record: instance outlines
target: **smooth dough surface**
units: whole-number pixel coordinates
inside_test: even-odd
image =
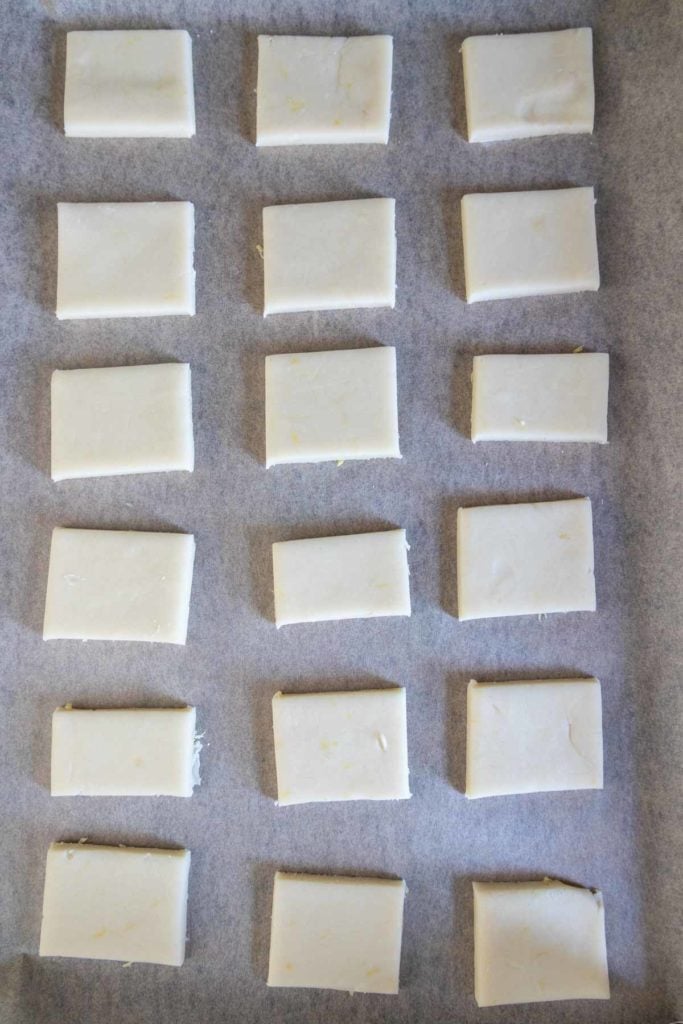
[[[192,41],[188,32],[181,30],[116,30],[112,31],[73,31],[67,33],[64,108],[64,130],[68,137],[189,137],[195,135],[195,120],[192,63]]]
[[[396,353],[390,346],[351,350],[266,356],[265,367],[266,399],[266,465],[389,457],[400,458],[398,427]]]
[[[258,37],[258,67],[256,145],[261,146],[361,143],[387,143],[389,134],[393,42],[391,36],[325,37],[263,36]]]
[[[195,548],[194,536],[185,534],[55,528],[52,535],[43,635],[45,640],[58,639],[146,641],[185,644],[186,639]]]
[[[392,615],[409,616],[411,612],[406,538],[405,529],[273,543],[274,600],[276,625]]]
[[[489,300],[597,290],[599,286],[599,272],[593,189],[584,187],[520,192],[468,194],[461,200],[466,295],[468,303]]]
[[[608,999],[610,995],[605,935],[605,918],[602,894],[549,879],[537,882],[501,883],[474,882],[475,997],[479,1007],[574,999]]]
[[[191,379],[189,363],[53,371],[51,385],[51,424],[52,480],[178,470],[192,471],[194,467],[194,450],[192,416]]]
[[[184,960],[190,851],[100,846],[83,844],[53,843],[48,849],[39,955],[181,966]]]
[[[601,789],[603,785],[603,751],[601,691],[599,681],[593,678],[489,683],[470,682],[467,697],[467,772],[466,795],[470,798],[561,790]]]
[[[379,690],[302,694],[276,694],[272,701],[275,754],[278,788],[278,801],[280,805],[339,800],[387,800],[409,798],[406,705],[406,693],[404,687]]]
[[[474,357],[472,380],[472,441],[486,441],[607,442],[607,418],[609,375],[609,356],[605,353],[570,353],[566,354],[483,355]]]
[[[394,994],[398,993],[405,883],[401,880],[291,874],[276,872],[274,886],[268,985],[278,987],[300,987],[372,993]]]
[[[505,616],[575,611],[594,611],[596,606],[594,572],[591,501],[587,498],[560,501],[459,508],[457,515],[457,568],[458,616],[461,620]]]
[[[195,315],[194,231],[194,206],[187,202],[134,202],[130,203],[58,203],[58,261],[56,314],[59,319],[74,319]]]
[[[265,207],[263,212],[264,282],[264,314],[368,307],[395,306],[396,244],[394,224],[395,200],[387,198],[366,199]]]
[[[55,796],[161,796],[190,797],[199,780],[198,745],[195,734],[196,712],[194,707],[158,709],[141,708],[86,710],[69,707],[56,709],[52,716],[51,794]]]
[[[594,94],[592,48],[592,31],[589,27],[561,31],[468,37],[463,43],[462,52],[469,142],[485,142],[566,133],[592,133],[594,117]]]

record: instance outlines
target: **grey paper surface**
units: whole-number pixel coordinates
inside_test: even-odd
[[[2,6],[2,271],[4,283],[0,384],[1,765],[0,1018],[3,1024],[175,1022],[610,1022],[664,1024],[681,1016],[681,613],[678,539],[680,506],[680,147],[682,6],[672,0],[441,2],[242,2],[19,0]],[[188,846],[192,851],[188,958],[183,969],[37,958],[44,863],[49,841],[83,837],[99,842]],[[547,874],[603,889],[606,906],[612,1001],[477,1010],[473,996],[471,879],[536,878]],[[50,530],[56,525],[193,531],[197,552],[187,647],[41,641]],[[197,317],[58,323],[55,317],[56,201],[190,199],[196,206]],[[460,504],[587,495],[594,501],[598,612],[457,623],[455,612],[455,511]],[[463,796],[466,681],[596,674],[604,685],[605,791],[466,801]],[[192,364],[197,464],[193,473],[51,483],[49,476],[49,380],[52,369],[148,362],[187,359]],[[408,881],[400,993],[396,998],[266,989],[272,875],[276,868],[402,876]],[[407,686],[412,799],[401,803],[276,807],[270,700],[273,693],[389,684]],[[396,37],[391,145],[257,150],[253,144],[256,33],[390,33]],[[402,460],[264,469],[263,360],[266,353],[378,344],[397,346]],[[396,309],[261,317],[260,210],[267,203],[375,196],[397,199],[398,296]],[[595,184],[602,283],[598,294],[464,305],[458,200],[465,191]],[[198,136],[192,141],[67,140],[60,129],[65,37],[68,28],[186,26],[193,34]],[[596,134],[479,147],[466,144],[459,44],[467,34],[587,25],[595,28]],[[202,786],[191,800],[52,799],[49,794],[50,712],[68,700],[84,706],[196,704],[205,739]],[[612,354],[609,446],[470,444],[469,377],[473,352],[570,351],[578,345]],[[273,540],[388,527],[408,529],[413,618],[274,628],[269,547]]]

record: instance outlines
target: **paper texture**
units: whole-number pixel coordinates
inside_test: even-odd
[[[1,1024],[335,1022],[346,1024],[666,1024],[681,1018],[681,730],[680,467],[681,303],[675,254],[680,244],[681,5],[673,0],[419,1],[183,0],[8,0],[2,16],[0,264],[3,312],[0,354],[0,608],[1,766],[0,1009]],[[44,866],[49,842],[84,837],[99,843],[186,847],[192,851],[186,964],[180,969],[37,958]],[[40,639],[51,531],[53,526],[179,531],[196,534],[197,548],[187,646],[54,642]],[[612,1000],[478,1011],[474,1002],[471,880],[540,878],[545,874],[603,890]],[[57,202],[189,200],[196,209],[197,316],[59,323],[55,316]],[[191,362],[196,449],[196,472],[54,482],[49,479],[49,394],[52,369],[173,361]],[[584,496],[593,500],[598,612],[465,622],[455,620],[457,506]],[[604,705],[605,790],[467,801],[464,796],[467,681],[583,676],[601,679]],[[394,997],[266,988],[272,881],[276,870],[403,877],[407,882],[400,993]],[[270,701],[275,692],[384,686],[407,687],[411,801],[277,808]],[[393,103],[389,146],[254,147],[257,33],[391,33],[394,37]],[[378,344],[397,347],[401,459],[264,468],[264,355]],[[398,251],[396,308],[262,317],[261,209],[266,205],[376,196],[395,197]],[[464,305],[459,201],[466,192],[595,185],[602,286],[597,293]],[[193,39],[197,134],[193,140],[65,139],[61,121],[65,39],[68,28],[187,27]],[[467,34],[556,28],[591,24],[595,32],[596,134],[479,146],[466,143],[460,44]],[[202,783],[191,799],[54,799],[49,796],[50,713],[69,701],[78,706],[196,706],[203,738]],[[473,444],[468,437],[473,353],[571,351],[611,352],[609,445]],[[274,628],[271,542],[401,527],[408,531],[413,616]]]

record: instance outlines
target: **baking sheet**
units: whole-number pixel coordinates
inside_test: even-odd
[[[1,56],[3,337],[0,351],[1,647],[0,784],[3,796],[0,886],[0,1019],[3,1024],[130,1021],[277,1022],[667,1022],[683,1014],[679,919],[681,892],[681,607],[679,583],[681,312],[675,257],[680,238],[681,5],[674,0],[397,2],[242,2],[18,0],[3,5]],[[185,845],[193,851],[187,963],[180,969],[37,958],[45,851],[50,840],[83,838],[111,843]],[[192,530],[198,543],[187,648],[43,642],[40,635],[50,534],[53,525]],[[547,874],[604,890],[612,995],[609,1003],[565,1003],[477,1010],[473,996],[471,879],[537,878]],[[54,316],[56,201],[188,199],[196,205],[197,317],[58,323]],[[598,613],[457,623],[455,612],[455,511],[460,504],[587,495],[594,501]],[[606,770],[604,791],[466,801],[463,796],[466,681],[595,674],[603,683]],[[49,476],[49,380],[52,369],[175,360],[192,363],[197,463],[196,473],[50,483]],[[402,876],[408,881],[400,995],[389,997],[265,988],[272,875],[276,868]],[[408,687],[411,802],[276,808],[269,700],[274,692],[389,685]],[[260,150],[253,147],[256,35],[259,31],[310,33],[390,32],[396,40],[390,146]],[[378,344],[397,346],[402,460],[263,469],[263,358],[266,353]],[[260,210],[267,203],[390,195],[397,199],[398,293],[397,309],[261,317]],[[458,204],[463,191],[596,184],[602,288],[595,294],[464,305]],[[134,26],[188,27],[193,34],[198,136],[191,141],[65,140],[60,119],[66,29]],[[478,147],[465,143],[459,44],[468,33],[594,26],[597,99],[596,134]],[[49,783],[50,712],[68,700],[84,706],[196,704],[205,739],[202,786],[191,800],[50,799]],[[472,445],[468,438],[469,375],[474,352],[569,351],[579,345],[611,353],[610,446]],[[409,531],[413,618],[274,628],[269,545],[273,540],[388,527]]]

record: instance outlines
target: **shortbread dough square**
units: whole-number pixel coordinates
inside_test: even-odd
[[[566,133],[592,133],[594,117],[594,91],[591,28],[578,28],[559,31],[470,37],[463,42],[462,51],[469,142],[485,142]]]
[[[193,471],[194,453],[190,364],[152,365],[54,371],[51,382],[52,480],[178,470]]]
[[[194,707],[177,708],[77,709],[67,706],[56,710],[52,717],[51,792],[52,796],[165,796],[190,797],[199,780],[199,742],[195,735],[196,712]]]
[[[594,611],[596,606],[593,553],[592,508],[588,498],[561,501],[460,508],[457,514],[457,569],[458,613],[461,620],[505,616],[575,611]]]
[[[278,801],[280,805],[343,800],[388,800],[409,798],[406,708],[405,688],[390,688],[381,690],[303,694],[276,694],[272,701],[275,755],[278,787]]]
[[[606,999],[610,997],[606,948],[604,904],[601,893],[548,879],[536,882],[502,883],[474,882],[475,999],[480,1007],[573,999]]]
[[[274,885],[268,986],[328,989],[356,992],[394,994],[398,993],[405,883],[401,880],[291,874],[276,872]]]
[[[273,543],[274,598],[276,626],[296,623],[395,615],[409,616],[411,612],[406,538],[405,529]]]
[[[362,143],[387,143],[389,134],[393,42],[391,36],[328,37],[262,36],[258,38],[257,115],[256,144],[262,146]]]
[[[108,30],[104,31],[74,31],[67,33],[64,108],[64,130],[68,137],[192,137],[195,131],[191,36],[184,30]]]
[[[597,290],[599,286],[599,272],[593,189],[589,187],[552,190],[464,195],[461,202],[466,294],[468,303],[489,300]]]
[[[58,250],[57,319],[74,319],[195,315],[194,231],[194,206],[187,202],[134,202],[130,203],[58,203]]]
[[[593,678],[489,683],[469,682],[467,701],[467,771],[466,794],[469,798],[563,790],[601,789],[603,785],[603,750],[601,693],[599,680]]]
[[[53,532],[48,577],[43,636],[45,640],[59,639],[144,641],[185,644],[186,639],[195,548],[194,536],[186,534],[56,528]]]
[[[386,306],[393,307],[395,303],[396,247],[394,223],[395,200],[386,198],[368,199],[265,207],[263,211],[264,273],[264,316],[276,313]]]
[[[609,372],[609,356],[605,353],[570,353],[566,354],[483,355],[474,357],[472,381],[472,441],[606,442]]]
[[[380,347],[364,349],[267,356],[265,366],[266,398],[266,465],[374,458],[400,458],[398,426],[396,362],[395,348]]]
[[[48,848],[39,956],[55,956],[180,966],[184,962],[190,851],[177,850],[98,846],[85,844],[54,843]]]

